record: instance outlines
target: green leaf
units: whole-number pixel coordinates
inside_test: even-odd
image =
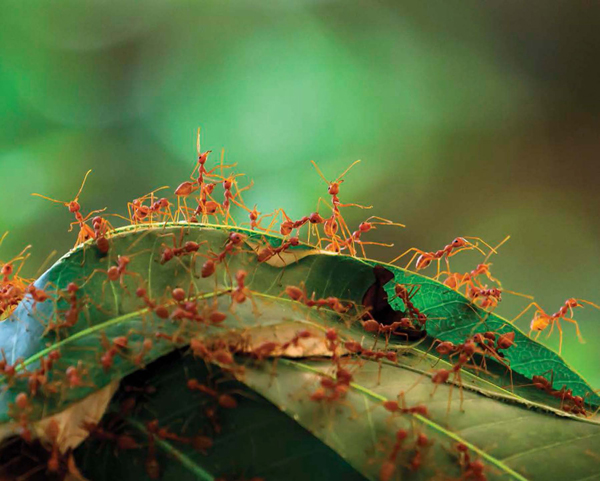
[[[183,442],[168,440],[157,440],[157,457],[161,480],[212,480],[218,478],[234,479],[260,477],[271,480],[342,479],[352,481],[364,480],[363,476],[352,468],[336,453],[265,399],[213,366],[209,369],[189,356],[177,352],[159,359],[147,369],[126,377],[108,410],[102,426],[118,434],[126,433],[135,438],[140,447],[126,452],[118,452],[115,442],[103,441],[92,435],[76,452],[77,464],[86,477],[95,481],[112,480],[117,472],[121,479],[147,479],[145,466],[148,456],[148,442],[147,423],[159,418],[161,426],[182,437],[206,436],[213,440],[213,446],[202,452]],[[197,379],[200,383],[213,386],[221,392],[234,396],[237,402],[236,409],[221,408],[211,396],[187,389],[186,384],[189,379]],[[122,416],[122,406],[124,400],[136,400],[135,409]],[[204,413],[206,409],[214,409],[217,420],[211,421]],[[215,423],[219,424],[219,432],[215,433]],[[153,391],[147,394],[148,386],[152,386]]]
[[[459,292],[448,288],[436,280],[390,265],[384,266],[394,274],[394,279],[383,287],[391,300],[390,305],[397,310],[403,310],[405,306],[394,294],[394,284],[414,284],[420,287],[412,300],[418,306],[423,306],[421,310],[428,316],[427,331],[429,335],[438,339],[455,343],[460,343],[477,332],[493,331],[502,334],[509,332],[515,332],[514,346],[505,352],[505,360],[509,363],[512,370],[528,378],[545,373],[552,373],[554,386],[558,389],[564,385],[572,389],[576,395],[587,396],[594,405],[598,405],[600,399],[578,373],[573,370],[559,355],[523,333],[508,321],[475,305]]]
[[[247,366],[243,381],[273,402],[342,456],[371,480],[378,480],[382,465],[392,450],[396,430],[405,429],[409,435],[395,463],[400,479],[430,479],[442,473],[455,479],[464,474],[458,464],[457,442],[468,446],[472,456],[478,458],[486,465],[485,474],[488,479],[543,480],[592,479],[597,476],[599,464],[597,454],[600,449],[600,423],[572,417],[566,419],[557,411],[551,411],[541,406],[503,398],[494,393],[472,388],[465,382],[462,403],[457,402],[459,386],[448,384],[438,386],[434,394],[434,384],[424,374],[430,367],[430,360],[420,356],[421,371],[407,370],[403,365],[379,364],[370,361],[354,364],[352,389],[339,401],[311,401],[310,394],[316,390],[323,376],[331,376],[335,370],[330,361],[308,360],[279,360],[275,379],[267,366]],[[385,400],[397,400],[400,392],[406,408],[422,404],[427,405],[428,415],[410,414],[391,414],[382,407]],[[414,472],[407,468],[416,454],[415,437],[423,432],[432,443],[422,450],[422,467]],[[455,400],[452,404],[448,403],[451,392]],[[560,461],[568,457],[568,462]]]
[[[361,304],[366,291],[374,282],[373,266],[380,264],[342,255],[318,254],[308,246],[301,245],[285,254],[289,265],[282,267],[256,262],[256,253],[247,246],[228,258],[227,269],[220,269],[215,277],[204,279],[193,276],[190,257],[176,258],[163,265],[158,262],[164,245],[171,245],[182,237],[183,241],[194,240],[202,243],[201,252],[221,253],[231,229],[191,225],[181,226],[120,228],[111,239],[112,246],[107,256],[102,256],[92,243],[72,251],[60,260],[36,282],[36,286],[56,292],[64,292],[71,281],[82,286],[77,296],[85,306],[76,325],[55,335],[52,331],[44,334],[48,322],[59,322],[68,305],[63,294],[36,306],[25,300],[10,318],[0,324],[0,344],[11,363],[21,358],[29,369],[37,367],[40,358],[54,349],[59,349],[63,356],[59,364],[64,369],[84,359],[85,368],[89,371],[90,386],[64,390],[59,397],[51,397],[44,402],[43,414],[55,412],[67,403],[80,399],[113,380],[132,372],[139,367],[118,355],[114,368],[105,373],[100,367],[99,359],[103,350],[100,341],[103,334],[110,338],[132,332],[130,339],[131,352],[140,351],[144,337],[152,337],[159,330],[172,334],[178,327],[154,317],[133,292],[143,282],[152,299],[165,301],[171,288],[178,286],[188,289],[193,296],[221,298],[223,309],[227,303],[227,291],[232,285],[231,274],[242,268],[248,272],[247,284],[255,292],[280,297],[285,286],[304,284],[308,292],[315,292],[318,297],[334,296]],[[414,299],[415,304],[431,318],[427,325],[428,334],[457,343],[474,331],[492,329],[501,332],[516,331],[516,345],[505,352],[513,371],[528,377],[553,369],[555,387],[560,388],[564,384],[576,394],[589,395],[588,401],[596,404],[599,398],[578,374],[553,352],[525,336],[511,325],[493,314],[483,323],[479,320],[484,314],[461,295],[433,280],[387,265],[383,265],[395,275],[394,281],[421,285]],[[121,288],[118,282],[108,282],[104,271],[116,263],[117,254],[131,256],[131,262],[126,269],[135,275],[125,276],[126,289]],[[0,419],[7,420],[8,406],[25,383],[16,382],[0,395]],[[236,229],[248,236],[248,242],[254,245],[279,244],[280,239],[251,231]],[[155,342],[152,350],[143,357],[147,363],[172,350],[173,346],[165,342]],[[195,271],[199,270],[204,258],[196,256]],[[401,309],[400,301],[393,299],[390,304],[396,309]],[[389,293],[394,284],[390,282],[385,287]],[[252,319],[246,327],[256,325]]]
[[[183,224],[119,229],[111,236],[109,255],[103,255],[90,243],[68,253],[35,283],[51,294],[51,299],[35,306],[30,298],[23,301],[10,318],[0,324],[0,344],[11,364],[21,357],[16,376],[2,378],[5,388],[0,395],[0,421],[6,424],[13,420],[32,424],[54,413],[65,412],[78,404],[95,405],[96,415],[104,409],[103,401],[117,381],[194,340],[207,344],[219,342],[241,354],[250,352],[263,341],[287,342],[299,330],[308,329],[312,335],[290,351],[268,353],[278,357],[310,357],[303,365],[284,358],[277,364],[276,390],[269,364],[253,362],[246,366],[247,376],[237,378],[286,411],[338,453],[358,471],[375,480],[397,427],[396,418],[408,419],[407,429],[426,432],[435,442],[425,454],[434,460],[430,466],[452,467],[461,475],[452,443],[462,439],[491,469],[489,476],[528,477],[539,472],[532,456],[511,451],[506,457],[501,450],[508,449],[506,437],[522,411],[536,437],[528,440],[530,446],[544,446],[548,439],[557,439],[560,428],[595,443],[597,425],[561,413],[560,401],[532,386],[529,377],[552,369],[555,388],[565,385],[594,405],[599,399],[583,379],[553,352],[530,339],[505,320],[474,307],[465,297],[433,280],[389,265],[320,251],[308,245],[295,246],[261,263],[256,254],[269,245],[281,246],[280,238],[242,229]],[[460,381],[470,390],[465,395],[466,413],[457,412],[456,394],[448,418],[443,393],[449,394],[450,386],[438,386],[435,401],[429,400],[434,369],[450,369],[455,359],[439,359],[431,351],[437,339],[461,342],[474,333],[490,330],[500,333],[515,331],[515,345],[505,351],[512,372],[507,372],[506,362],[485,358],[485,369],[470,373],[463,369]],[[309,399],[307,385],[319,379],[315,371],[338,357],[327,346],[323,332],[334,327],[342,340],[352,339],[368,347],[398,351],[398,365],[381,364],[382,383],[377,384],[379,365],[354,356],[356,383],[341,407],[334,403],[322,409]],[[395,282],[421,286],[412,302],[427,315],[427,337],[408,342],[405,335],[386,340],[365,332],[359,320],[381,282],[377,269],[391,279],[383,286],[392,305],[385,316],[403,316],[404,305],[392,296]],[[161,318],[135,292],[143,285],[154,306],[159,305],[173,313],[178,306],[170,291],[179,286],[186,291],[186,300],[196,303],[202,315],[217,310],[227,315],[222,324]],[[52,390],[40,388],[24,414],[13,405],[19,392],[30,392],[30,374],[55,350],[62,355],[47,377]],[[283,292],[288,285],[303,286],[317,298],[336,297],[355,306],[346,313],[311,308],[289,299]],[[376,404],[396,396],[406,390],[406,403],[425,403],[433,414],[431,419],[403,416],[392,418]],[[185,255],[160,263],[165,247],[180,246],[189,240],[200,243],[198,255]],[[231,300],[237,272],[246,271],[247,301],[237,305]],[[108,282],[106,270],[117,264],[119,255],[131,258],[122,279]],[[223,252],[228,253],[212,277],[200,277],[203,262]],[[493,445],[486,435],[462,435],[460,431],[485,428],[484,413],[491,425],[499,425]],[[330,419],[340,425],[339,413],[346,410],[345,401],[362,414],[339,427],[340,434],[328,424]],[[67,418],[76,431],[69,447],[75,447],[88,433],[79,428],[86,410]],[[180,461],[177,470],[196,465],[191,453],[160,444]],[[71,305],[80,311],[76,325],[57,329]],[[243,233],[245,241],[229,251],[224,250],[232,232]],[[76,369],[81,381],[80,386],[72,386],[66,371]],[[113,339],[127,336],[127,345],[114,350]],[[73,281],[80,287],[74,300],[66,290]],[[148,419],[146,414],[131,421],[140,430]],[[396,469],[402,471],[409,461],[407,451]],[[111,348],[114,354],[112,364],[101,364]],[[307,423],[320,416],[321,428]],[[181,374],[182,365],[176,362],[171,371]],[[582,469],[592,465],[581,458]],[[567,438],[565,446],[574,449]]]

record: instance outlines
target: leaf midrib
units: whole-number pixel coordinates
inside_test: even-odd
[[[456,434],[447,430],[433,421],[417,413],[407,413],[432,429],[445,436],[465,445],[471,450],[507,474],[520,481],[528,481],[527,479],[502,462]],[[350,384],[351,388],[381,402],[389,401],[386,397],[378,394],[356,383],[352,382]],[[298,369],[321,375],[325,374],[312,367],[299,362],[287,359],[282,359],[279,361]]]

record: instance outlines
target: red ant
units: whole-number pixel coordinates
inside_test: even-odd
[[[184,444],[190,444],[196,449],[203,452],[213,446],[213,440],[206,436],[199,435],[193,438],[181,436],[174,433],[165,427],[160,427],[158,420],[154,420],[146,423],[147,430],[150,434],[155,436],[160,439],[164,440],[175,441]]]
[[[261,215],[261,212],[258,211],[256,204],[252,210],[251,210],[242,203],[238,204],[238,205],[248,212],[248,216],[250,221],[250,229],[253,230],[258,229],[267,232],[271,232],[271,228],[276,221],[275,213]],[[269,217],[273,218],[271,222],[267,228],[260,227],[262,220]]]
[[[205,385],[200,383],[195,379],[189,379],[187,382],[187,388],[193,391],[198,391],[208,395],[216,400],[219,406],[226,409],[233,409],[237,407],[237,402],[235,398],[231,395],[224,393],[219,393],[215,390]]]
[[[276,255],[280,258],[282,262],[286,263],[281,256],[281,253],[287,250],[291,247],[297,247],[300,243],[298,237],[292,237],[284,241],[283,241],[279,247],[274,247],[267,243],[267,246],[260,251],[257,258],[258,262],[265,262],[271,258]]]
[[[51,298],[45,290],[36,288],[34,284],[30,284],[25,288],[25,293],[30,296],[33,302],[33,309],[34,311],[38,303],[42,303]]]
[[[455,448],[458,452],[458,462],[463,474],[465,480],[482,481],[486,481],[487,478],[483,472],[486,466],[479,460],[472,460],[468,451],[468,447],[462,443],[458,443]]]
[[[483,287],[483,286],[477,277],[485,276],[492,282],[500,286],[500,282],[491,275],[490,269],[491,265],[488,261],[489,257],[494,253],[506,242],[511,238],[508,236],[495,247],[491,248],[483,263],[478,264],[476,268],[469,272],[463,274],[446,271],[439,274],[448,274],[443,284],[455,290],[459,290],[464,285],[467,287],[465,292],[468,296],[469,289],[473,287]]]
[[[166,235],[172,237],[173,241],[173,247],[169,247],[165,244],[161,244],[163,249],[161,254],[160,263],[163,264],[167,263],[175,257],[181,257],[187,255],[193,254],[198,252],[200,245],[205,244],[205,241],[199,243],[192,241],[188,241],[183,244],[183,228],[179,238],[179,247],[178,245],[175,234],[171,233]]]
[[[141,287],[136,290],[136,296],[142,299],[150,311],[153,311],[159,318],[163,319],[167,319],[169,316],[169,312],[166,306],[157,304],[149,297],[145,288]]]
[[[225,259],[227,255],[232,253],[234,248],[240,246],[246,238],[246,236],[242,234],[235,232],[230,232],[228,239],[222,252],[216,258],[217,262],[221,262]]]
[[[149,223],[153,223],[153,216],[157,214],[172,220],[173,218],[170,209],[171,203],[165,198],[160,198],[155,200],[154,194],[159,191],[168,188],[167,186],[163,186],[139,198],[135,199],[127,205],[128,208],[129,220],[131,224],[136,224],[144,222],[149,218]],[[143,203],[149,198],[150,206]]]
[[[397,465],[397,458],[408,435],[407,431],[401,428],[396,433],[396,440],[389,455],[382,465],[380,469],[379,477],[379,481],[389,481],[395,473]]]
[[[331,197],[332,203],[332,213],[331,217],[324,221],[324,229],[325,233],[330,239],[331,243],[328,250],[339,252],[341,247],[336,234],[339,225],[341,229],[343,236],[352,236],[340,212],[340,207],[347,207],[352,206],[369,209],[370,207],[363,206],[356,204],[341,204],[338,196],[340,188],[340,184],[343,182],[343,178],[350,169],[361,161],[357,160],[348,167],[335,181],[331,182],[327,180],[315,162],[311,161],[320,177],[328,184],[328,193]]]
[[[78,224],[80,229],[75,246],[79,245],[90,239],[95,239],[95,231],[85,222],[94,214],[102,212],[107,209],[96,210],[91,212],[86,216],[84,218],[81,213],[81,207],[78,201],[88,176],[92,170],[88,170],[85,176],[81,186],[77,194],[73,200],[69,202],[60,201],[35,193],[31,194],[50,201],[61,204],[67,207],[70,213],[74,214],[76,221],[70,224],[69,232],[72,230],[74,225]]]
[[[141,448],[140,446],[130,434],[122,434],[118,435],[109,431],[95,423],[87,422],[83,422],[81,426],[84,429],[92,436],[100,440],[114,442],[118,450],[122,451]]]
[[[83,303],[78,299],[77,294],[80,288],[75,282],[70,282],[67,286],[67,301],[69,304],[69,308],[64,313],[64,321],[60,322],[49,322],[47,327],[43,335],[50,331],[54,330],[58,335],[60,329],[73,327],[78,322],[80,313],[81,313]]]
[[[127,287],[124,282],[127,275],[133,277],[140,278],[141,276],[139,273],[127,270],[127,266],[131,263],[131,256],[118,255],[116,265],[110,266],[107,270],[99,269],[95,269],[86,281],[86,283],[90,281],[94,274],[100,272],[106,274],[107,278],[104,280],[102,288],[103,297],[104,299],[105,287],[106,283],[119,281],[121,287],[127,292]]]
[[[502,290],[498,288],[489,288],[485,287],[471,287],[467,294],[469,298],[476,302],[480,300],[480,307],[485,308],[495,308],[502,299]]]
[[[437,251],[428,252],[415,248],[410,248],[402,254],[393,259],[390,263],[393,263],[411,252],[416,252],[405,267],[407,270],[417,255],[418,257],[415,265],[417,270],[421,270],[427,268],[433,260],[438,260],[438,274],[439,276],[440,261],[443,257],[446,261],[448,266],[448,271],[450,271],[448,262],[448,258],[453,256],[462,251],[467,250],[475,249],[484,254],[486,254],[476,245],[466,240],[471,239],[478,240],[488,247],[493,250],[490,246],[481,239],[476,237],[457,237],[449,244],[442,249]]]
[[[560,320],[575,324],[576,329],[576,333],[580,342],[584,342],[577,321],[572,318],[573,314],[573,309],[579,307],[584,307],[583,303],[600,310],[600,306],[591,302],[580,299],[570,298],[564,304],[557,312],[551,315],[541,308],[537,303],[533,302],[527,307],[511,321],[513,323],[528,311],[532,307],[536,308],[533,319],[530,324],[530,331],[538,331],[536,338],[537,339],[542,331],[550,326],[549,336],[551,335],[555,324],[559,332],[559,355],[561,352],[563,335]],[[568,313],[571,317],[566,317]]]
[[[387,247],[393,247],[393,244],[389,244],[373,242],[366,242],[361,240],[361,235],[377,228],[376,225],[390,225],[404,227],[406,225],[390,222],[392,221],[375,216],[370,216],[367,220],[360,223],[357,230],[353,232],[349,237],[341,242],[340,247],[340,251],[349,248],[351,255],[356,255],[356,250],[353,244],[359,244],[361,248],[363,257],[366,257],[366,253],[363,245],[377,245]],[[370,222],[372,219],[376,219],[381,222]]]
[[[414,304],[412,300],[419,290],[421,286],[413,286],[409,291],[404,285],[400,284],[395,284],[395,293],[396,297],[400,299],[404,304],[406,308],[406,311],[410,318],[418,321],[422,326],[426,324],[427,316],[420,311]]]
[[[288,296],[293,300],[304,304],[309,307],[315,307],[319,309],[323,307],[327,307],[338,313],[346,313],[350,308],[350,306],[344,305],[338,298],[331,296],[326,298],[316,299],[314,291],[310,299],[308,297],[304,289],[296,286],[286,286],[285,291]]]
[[[83,381],[84,376],[88,375],[88,370],[83,367],[82,361],[78,361],[77,366],[69,366],[65,371],[66,376],[69,388],[77,388],[85,386],[90,384]]]
[[[572,414],[587,416],[587,412],[584,405],[584,398],[581,396],[574,396],[571,388],[568,390],[564,384],[560,390],[555,390],[553,387],[553,372],[550,380],[548,380],[542,375],[536,375],[532,376],[532,385],[555,398],[560,399],[561,403],[561,409]]]
[[[423,404],[416,405],[411,407],[406,407],[404,401],[403,393],[401,393],[399,397],[402,397],[402,403],[395,400],[387,400],[382,403],[382,407],[387,411],[393,414],[411,414],[416,416],[429,417],[429,412],[427,406]]]
[[[112,339],[110,343],[103,331],[101,343],[105,351],[100,358],[100,362],[105,372],[109,371],[112,367],[114,362],[114,358],[118,355],[122,355],[123,351],[128,349],[128,336],[120,336]],[[150,348],[152,347],[150,343]]]

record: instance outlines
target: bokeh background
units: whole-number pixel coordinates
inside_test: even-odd
[[[66,252],[76,238],[65,231],[71,219],[66,209],[29,195],[34,191],[69,201],[76,192],[86,170],[93,170],[81,199],[85,211],[106,206],[110,212],[126,213],[125,203],[161,185],[175,186],[186,179],[195,162],[195,131],[201,125],[203,148],[221,151],[256,183],[246,200],[266,212],[282,206],[293,218],[312,212],[326,188],[308,161],[314,158],[328,177],[334,178],[356,159],[362,159],[342,184],[342,200],[374,205],[372,213],[407,224],[407,229],[380,227],[370,238],[395,243],[395,248],[370,250],[373,257],[386,261],[413,245],[434,251],[458,235],[480,236],[492,244],[513,236],[493,259],[493,270],[507,289],[531,294],[552,313],[571,295],[600,303],[600,161],[600,90],[598,54],[600,50],[600,3],[575,1],[435,2],[291,0],[282,1],[72,0],[3,0],[0,26],[0,232],[11,231],[0,251],[0,259],[7,259],[29,243],[35,250],[26,272],[31,276],[51,251]],[[600,387],[600,312],[588,307],[576,313],[587,343],[577,343],[572,325],[565,325],[564,357],[596,386]],[[529,301],[507,294],[498,311],[511,318]],[[472,268],[482,257],[468,253],[452,260],[456,270]],[[368,213],[348,208],[347,219],[353,227]],[[556,348],[558,336],[543,341]]]

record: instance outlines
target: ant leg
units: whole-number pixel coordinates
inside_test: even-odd
[[[511,325],[513,323],[521,317],[532,307],[536,307],[536,309],[542,312],[544,312],[542,308],[536,302],[532,302],[520,313],[514,318],[510,321]]]
[[[569,318],[563,317],[563,320],[572,323],[574,323],[576,328],[576,333],[578,338],[581,343],[583,343],[585,342],[581,334],[579,326],[577,321],[571,318]]]
[[[411,252],[415,252],[416,253],[415,256],[418,254],[425,254],[425,252],[419,249],[415,248],[411,248],[409,249],[389,262],[391,264],[395,263],[397,261],[406,255]],[[411,262],[412,264],[412,259]]]
[[[556,319],[555,323],[559,333],[559,355],[561,354],[562,348],[563,334],[559,319]]]

